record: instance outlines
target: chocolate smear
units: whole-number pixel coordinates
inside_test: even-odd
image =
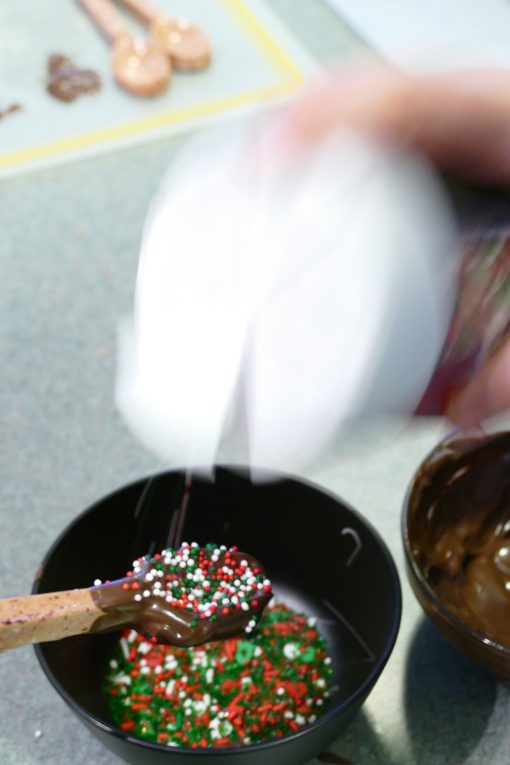
[[[18,103],[13,103],[4,108],[0,110],[0,120],[4,119],[5,117],[20,111],[23,109],[22,105]]]
[[[101,88],[101,78],[94,70],[80,68],[75,65],[69,57],[59,54],[53,54],[48,57],[47,68],[47,91],[60,101],[71,102],[80,96],[93,94],[99,92]]]

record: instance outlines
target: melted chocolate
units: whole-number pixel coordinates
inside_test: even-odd
[[[268,584],[261,566],[252,556],[236,551],[224,551],[215,559],[212,549],[204,549],[202,558],[206,560],[206,572],[213,580],[222,573],[224,566],[238,573],[229,585],[235,592],[233,601],[227,607],[222,598],[220,604],[198,614],[161,594],[166,576],[190,592],[194,588],[186,578],[190,568],[161,565],[164,558],[141,559],[132,576],[92,588],[91,592],[95,603],[105,614],[96,621],[91,631],[96,632],[130,625],[148,638],[155,638],[157,642],[179,646],[193,646],[216,640],[225,639],[252,631],[272,597],[272,592]],[[250,591],[242,591],[239,586],[249,579],[257,580],[263,586],[259,589],[254,581]],[[202,591],[202,601],[214,602],[207,592]],[[163,573],[159,579],[155,574],[157,563]],[[248,606],[244,611],[241,605],[241,594]],[[235,562],[236,570],[231,566]]]
[[[487,637],[510,649],[510,432],[487,436],[477,432],[454,436],[442,443],[423,464],[415,480],[409,503],[408,520],[409,539],[413,557],[430,585],[450,611]]]
[[[101,80],[99,76],[95,71],[88,69],[83,69],[76,67],[68,57],[58,54],[54,54],[49,57],[47,65],[48,74],[47,85],[48,92],[56,98],[65,102],[73,102],[78,96],[92,94],[98,92],[101,88]]]

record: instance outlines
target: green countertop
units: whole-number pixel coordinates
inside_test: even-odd
[[[3,548],[0,563],[0,596],[28,593],[37,566],[52,540],[79,511],[107,492],[163,465],[140,447],[125,428],[114,407],[113,396],[117,325],[131,307],[140,235],[147,206],[179,139],[166,139],[81,162],[8,179],[0,184],[0,352],[1,356],[0,409],[2,413],[0,509]],[[357,443],[307,476],[340,494],[370,519],[386,539],[402,573],[404,613],[396,648],[381,678],[358,717],[334,745],[334,750],[357,765],[501,765],[510,762],[510,693],[448,645],[424,619],[403,575],[399,525],[400,509],[406,486],[419,460],[436,443],[445,426],[433,421],[411,427],[397,437],[383,431],[376,433],[368,450]],[[112,765],[120,760],[104,749],[75,718],[44,678],[31,647],[0,655],[0,763],[7,765]],[[317,0],[274,0],[274,8],[316,58],[327,61],[360,49],[360,41],[327,7]]]

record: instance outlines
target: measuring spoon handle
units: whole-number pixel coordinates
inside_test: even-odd
[[[150,0],[122,0],[124,5],[146,23],[150,23],[154,19],[159,16],[163,15],[161,10]]]
[[[94,602],[90,589],[78,589],[73,590],[10,598],[0,600],[0,652],[28,644],[56,640],[73,635],[90,632],[94,624],[104,613]]]
[[[122,37],[130,36],[129,31],[115,7],[109,0],[78,0],[92,18],[101,31],[113,42]]]

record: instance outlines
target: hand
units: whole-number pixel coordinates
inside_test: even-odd
[[[510,71],[466,71],[426,77],[414,77],[380,69],[344,73],[333,80],[306,93],[287,113],[281,126],[287,141],[300,146],[324,137],[342,125],[352,126],[384,142],[418,149],[442,170],[455,173],[458,177],[510,189]],[[503,344],[477,375],[449,404],[447,415],[461,427],[469,427],[510,407],[510,340]]]

